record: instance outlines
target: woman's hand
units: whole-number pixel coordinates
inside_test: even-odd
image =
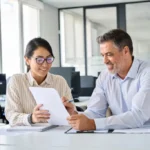
[[[65,107],[70,115],[77,114],[75,107],[75,105],[73,103],[69,102],[69,101],[66,97],[62,97],[62,101]]]
[[[48,110],[40,110],[40,109],[43,105],[42,104],[38,104],[34,109],[32,115],[32,122],[35,123],[41,123],[39,122],[44,123],[46,123],[49,118],[50,118],[50,114]]]

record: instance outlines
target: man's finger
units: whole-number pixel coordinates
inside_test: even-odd
[[[72,121],[68,121],[69,124],[74,125],[76,124],[76,121],[74,120]]]
[[[71,114],[70,119],[78,119],[79,117],[79,115],[77,114],[73,115],[72,116]]]
[[[71,116],[67,117],[67,120],[70,121],[77,120],[78,118],[79,117],[74,117]]]

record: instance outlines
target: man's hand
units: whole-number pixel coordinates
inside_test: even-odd
[[[83,131],[86,130],[95,130],[96,128],[96,126],[94,120],[92,119],[87,118],[85,115],[81,114],[76,114],[78,115],[74,115],[70,116],[67,118],[68,122],[74,129]]]
[[[32,122],[34,123],[38,123],[43,122],[41,123],[46,123],[49,118],[50,118],[50,114],[48,110],[40,110],[40,108],[44,105],[40,104],[36,106],[33,111],[32,116]]]
[[[67,110],[70,115],[77,114],[77,112],[75,110],[75,105],[74,105],[70,102],[69,101],[66,97],[62,97],[62,100],[63,104]]]

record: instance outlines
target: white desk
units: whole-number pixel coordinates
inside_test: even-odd
[[[79,97],[78,100],[79,98],[79,102],[75,102],[75,105],[80,107],[84,109],[84,111],[87,107],[88,102],[90,97]]]
[[[149,150],[150,148],[150,141],[149,143],[150,138],[150,134],[91,134],[64,134],[64,132],[69,128],[67,127],[57,127],[59,128],[52,129],[46,132],[37,132],[23,135],[15,136],[0,136],[0,150]]]

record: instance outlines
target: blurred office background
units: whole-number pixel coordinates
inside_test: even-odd
[[[24,52],[28,41],[35,37],[41,36],[42,37],[49,41],[52,46],[54,53],[56,59],[53,64],[54,67],[75,67],[75,70],[80,72],[81,76],[97,76],[100,71],[105,68],[102,58],[100,54],[99,46],[96,41],[96,38],[109,30],[115,28],[120,28],[126,30],[132,37],[134,45],[134,55],[141,59],[149,61],[150,59],[150,21],[150,1],[134,0],[79,0],[81,1],[73,0],[33,0],[1,0],[0,19],[0,73],[5,73],[7,78],[16,73],[26,72],[26,67],[24,61]]]
[[[96,41],[96,38],[111,29],[120,28],[128,32],[132,38],[134,46],[134,56],[141,59],[148,61],[150,60],[150,9],[150,1],[146,0],[0,0],[0,96],[0,100],[5,100],[5,96],[1,96],[6,94],[6,87],[9,77],[17,73],[22,73],[26,72],[26,67],[24,61],[24,54],[27,43],[33,38],[41,36],[41,37],[46,39],[51,44],[55,58],[51,71],[53,73],[62,75],[67,80],[68,84],[72,90],[72,94],[74,99],[78,100],[78,97],[85,96],[91,96],[93,90],[95,86],[95,82],[98,75],[105,68],[102,57],[100,55],[100,51],[99,46]],[[4,119],[4,107],[0,102],[0,118]]]

